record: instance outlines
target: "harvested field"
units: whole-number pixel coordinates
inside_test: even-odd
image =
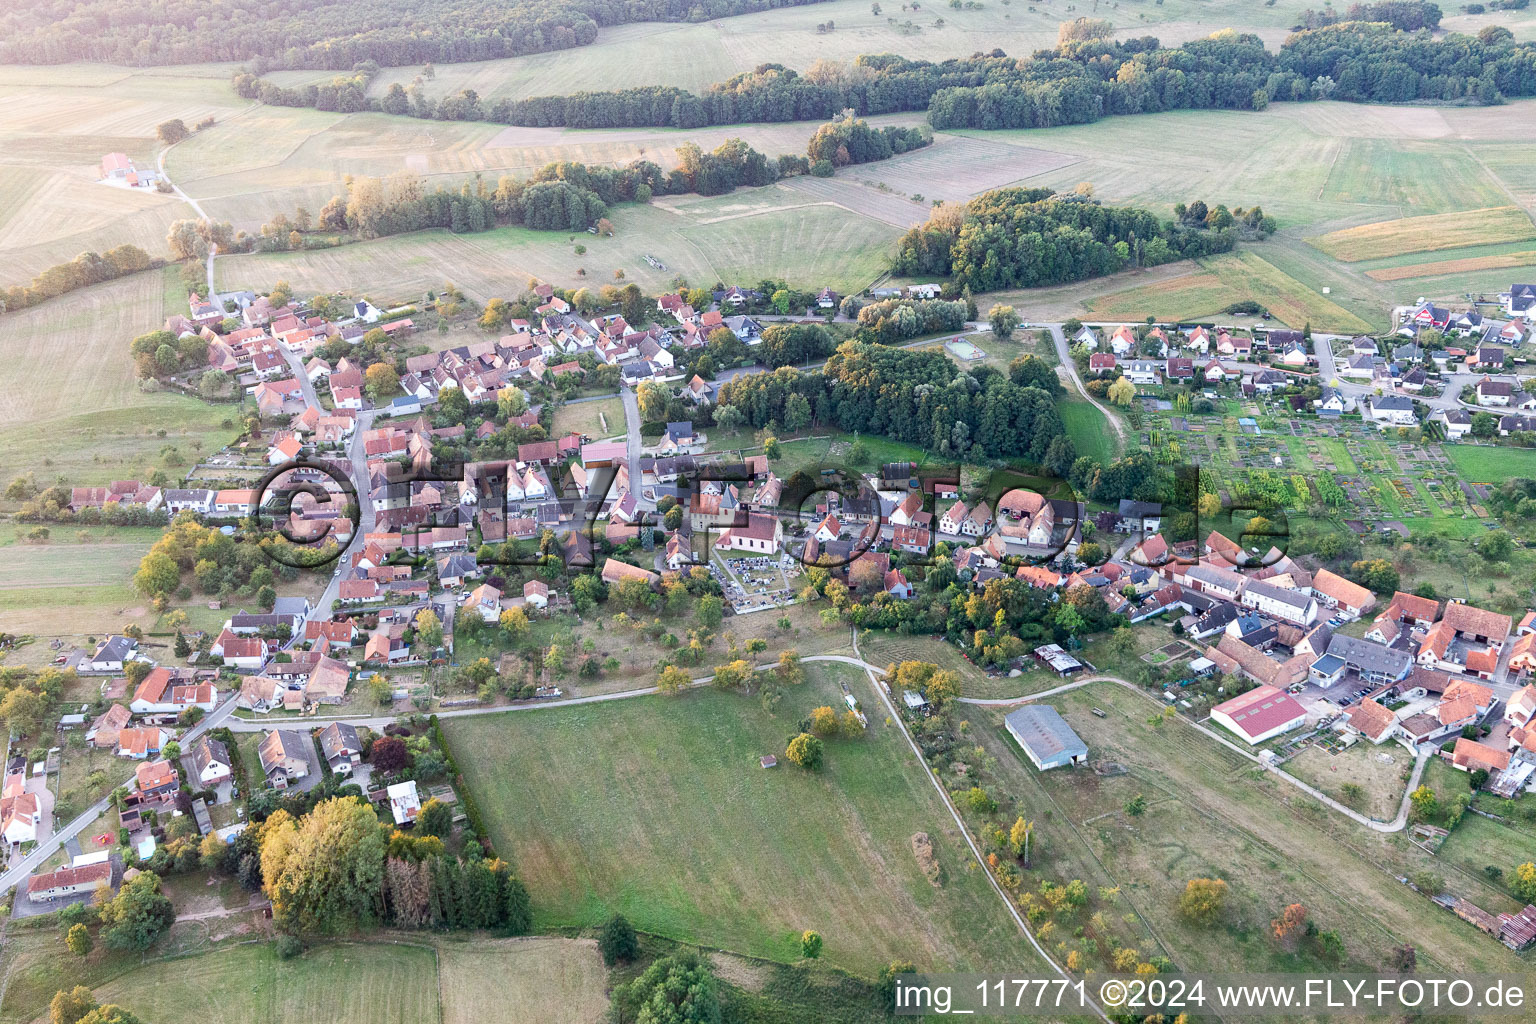
[[[1366,276],[1379,281],[1388,281],[1437,276],[1475,271],[1536,265],[1536,250],[1523,250],[1504,254],[1437,261],[1384,268],[1366,271]]]
[[[1177,278],[1086,300],[1086,306],[1093,314],[1114,319],[1138,319],[1149,314],[1168,319],[1188,319],[1215,313],[1230,303],[1252,298],[1267,307],[1275,318],[1287,325],[1299,327],[1306,323],[1332,330],[1356,332],[1370,329],[1365,321],[1266,261],[1256,250],[1246,249],[1196,261],[1203,270]]]
[[[847,178],[821,178],[805,176],[788,179],[784,184],[790,188],[835,205],[847,211],[870,217],[903,230],[926,220],[929,211],[926,206],[895,194],[885,193]]]
[[[1536,237],[1536,226],[1525,211],[1516,206],[1500,206],[1469,211],[1402,218],[1332,232],[1307,240],[1314,246],[1336,259],[1349,262],[1386,257],[1401,253],[1452,249],[1468,245],[1515,241]]]

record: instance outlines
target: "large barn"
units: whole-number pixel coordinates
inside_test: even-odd
[[[1020,745],[1037,769],[1042,771],[1058,767],[1086,762],[1088,754],[1086,745],[1052,706],[1032,705],[1018,709],[1005,717],[1005,727]]]

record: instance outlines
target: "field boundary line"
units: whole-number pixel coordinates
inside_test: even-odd
[[[979,867],[991,886],[1036,952],[1065,982],[1072,983],[1072,975],[1053,958],[1031,930],[1012,900],[1002,888],[981,854],[970,831],[959,814],[948,794],[917,746],[890,697],[876,678],[874,667],[863,660],[858,648],[857,627],[852,627],[854,659],[823,655],[823,660],[834,660],[855,665],[863,669],[871,686],[922,767],[953,819]],[[1090,998],[1084,998],[1088,1005],[1101,1020],[1109,1024],[1110,1019],[1096,1002]]]

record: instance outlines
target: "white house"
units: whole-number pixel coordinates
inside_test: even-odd
[[[716,549],[744,551],[759,554],[771,554],[777,552],[782,539],[782,525],[776,517],[749,512],[747,525],[728,528],[722,531],[715,544]]]
[[[204,787],[214,785],[232,777],[232,762],[227,747],[221,741],[205,735],[194,748],[190,756],[194,775]]]
[[[1316,620],[1318,610],[1316,599],[1309,594],[1274,585],[1264,581],[1250,580],[1244,588],[1240,603],[1271,617],[1297,625],[1307,626]]]

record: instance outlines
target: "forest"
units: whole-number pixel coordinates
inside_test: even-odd
[[[789,367],[735,378],[721,386],[718,406],[737,408],[754,429],[785,422],[787,405],[807,403],[816,422],[847,432],[872,433],[923,446],[940,456],[958,458],[1014,458],[1040,462],[1063,429],[1052,396],[1039,388],[1018,386],[995,368],[980,366],[962,371],[941,352],[924,352],[849,341],[838,347],[821,372],[801,372]]]
[[[669,85],[485,103],[471,90],[433,100],[419,84],[405,90],[396,83],[381,100],[365,96],[369,68],[324,85],[284,90],[248,73],[236,78],[239,92],[268,102],[339,110],[370,109],[423,118],[585,128],[655,127],[696,128],[713,125],[831,119],[848,109],[861,116],[926,110],[933,129],[1042,127],[1090,122],[1106,115],[1186,109],[1262,109],[1272,102],[1330,99],[1360,102],[1432,101],[1489,104],[1536,94],[1536,43],[1518,43],[1503,26],[1489,26],[1475,36],[1404,31],[1387,22],[1341,22],[1295,33],[1273,54],[1256,35],[1225,30],[1178,47],[1164,47],[1152,36],[1114,41],[1111,24],[1092,22],[1082,37],[1016,60],[999,49],[937,63],[889,55],[862,55],[850,65],[820,61],[802,74],[778,64],[765,64],[714,85],[701,96]],[[1396,21],[1438,20],[1436,16],[1399,14]],[[1404,1],[1382,7],[1414,7]]]
[[[1148,266],[1230,250],[1235,243],[1239,227],[1252,227],[1261,235],[1275,226],[1259,209],[1232,212],[1220,205],[1197,227],[1160,221],[1154,213],[1141,208],[1104,206],[1081,194],[1060,194],[1048,189],[1006,188],[984,193],[963,206],[937,206],[926,223],[911,229],[900,239],[892,270],[899,275],[949,275],[957,288],[978,292],[1056,284],[1109,274],[1133,265]]]
[[[103,0],[16,0],[0,7],[0,63],[53,64],[84,60],[143,66],[233,61],[250,62],[253,70],[306,68],[346,70],[365,60],[389,66],[491,60],[592,44],[600,27],[650,21],[700,21],[816,2],[812,0],[421,0],[158,0],[129,7]]]

